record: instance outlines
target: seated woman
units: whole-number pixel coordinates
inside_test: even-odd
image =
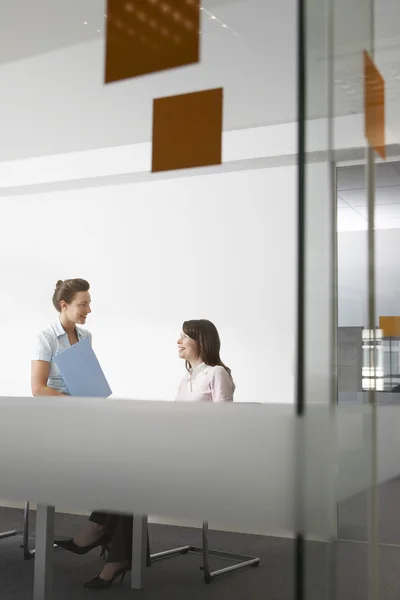
[[[188,372],[181,382],[176,400],[193,402],[202,401],[219,402],[232,401],[235,388],[230,369],[223,363],[220,357],[220,348],[221,344],[218,332],[214,324],[207,320],[194,320],[184,322],[182,332],[178,342],[179,357],[185,360],[185,365]]]
[[[185,361],[187,373],[182,380],[175,401],[194,402],[219,402],[232,401],[235,388],[230,369],[223,363],[220,357],[220,340],[218,332],[214,324],[207,320],[194,320],[184,322],[182,332],[177,340],[179,357]],[[86,588],[101,589],[109,587],[119,577],[123,580],[126,572],[130,570],[132,557],[132,543],[133,517],[125,515],[111,515],[107,513],[92,513],[89,524],[83,532],[69,540],[55,542],[61,547],[77,554],[83,554],[95,547],[99,546],[102,540],[110,540],[109,544],[107,561],[100,574],[84,584]],[[147,564],[150,565],[149,543],[147,553]]]

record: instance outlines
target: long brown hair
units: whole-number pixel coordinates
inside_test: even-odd
[[[214,324],[208,320],[204,319],[198,320],[190,320],[183,323],[183,331],[188,337],[197,342],[200,357],[206,365],[213,366],[222,366],[231,377],[231,371],[222,361],[220,357],[220,350],[221,344],[219,334]],[[186,360],[186,369],[190,372],[191,370],[191,364]]]

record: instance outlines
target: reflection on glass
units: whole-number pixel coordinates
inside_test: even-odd
[[[362,351],[363,355],[362,378],[362,390],[370,390],[375,389],[378,391],[383,391],[384,387],[384,375],[383,346],[382,342],[383,334],[382,330],[376,329],[375,333],[365,328],[362,332]]]
[[[400,340],[395,338],[383,338],[383,353],[384,373],[383,377],[384,381],[384,390],[391,392],[394,388],[400,384]]]

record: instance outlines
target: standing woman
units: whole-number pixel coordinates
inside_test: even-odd
[[[91,299],[89,291],[91,285],[84,279],[70,279],[64,281],[58,280],[53,296],[53,304],[60,316],[50,325],[38,334],[33,352],[31,370],[31,388],[34,396],[55,396],[70,395],[54,359],[56,355],[87,337],[92,342],[91,334],[86,330],[82,329],[77,325],[85,325],[87,317],[91,312]]]
[[[210,402],[220,402],[233,401],[235,386],[231,375],[231,371],[222,361],[220,357],[220,350],[221,344],[218,332],[214,324],[207,319],[186,321],[183,323],[182,332],[177,342],[179,355],[185,362],[187,373],[180,384],[176,400],[180,401],[193,402],[205,401]]]
[[[85,280],[81,279],[70,279],[57,282],[53,298],[53,305],[60,315],[50,326],[38,334],[32,358],[31,377],[32,392],[34,396],[56,396],[71,395],[54,360],[56,355],[82,340],[87,338],[92,342],[91,334],[85,329],[81,329],[78,325],[85,325],[87,317],[91,312],[90,284]],[[83,555],[96,548],[101,546],[103,557],[108,552],[108,559],[104,569],[107,580],[100,580],[87,587],[104,587],[110,584],[109,576],[115,578],[115,566],[120,560],[124,561],[131,548],[126,548],[126,540],[131,544],[132,528],[132,517],[103,512],[93,512],[85,529],[73,538],[54,541],[58,546],[76,554]],[[127,568],[120,570],[122,576]]]
[[[56,355],[82,340],[88,338],[92,342],[91,334],[77,325],[85,325],[87,317],[91,312],[90,284],[85,279],[69,279],[64,281],[58,280],[53,296],[53,304],[59,315],[55,321],[37,335],[32,357],[31,374],[31,386],[33,396],[58,396],[71,395],[54,360]],[[104,551],[115,532],[116,516],[102,513],[92,513],[88,527],[76,540],[77,544],[74,548],[77,553],[84,554],[96,547],[102,547]],[[59,547],[66,542],[58,542]]]

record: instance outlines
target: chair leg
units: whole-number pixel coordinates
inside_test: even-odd
[[[199,568],[204,571],[204,577],[205,583],[210,584],[213,579],[224,574],[252,566],[257,567],[261,560],[257,557],[251,557],[244,555],[231,553],[209,549],[208,532],[208,522],[203,522],[203,547],[201,548],[191,547],[191,552],[201,553],[203,557],[203,566]],[[235,561],[235,563],[227,567],[213,571],[211,571],[209,561],[210,556]]]
[[[203,522],[202,530],[203,550],[202,554],[203,558],[203,563],[204,579],[207,584],[211,583],[212,578],[209,560],[209,553],[208,530],[208,521]]]
[[[31,549],[29,547],[29,513],[30,507],[29,502],[26,502],[24,508],[24,515],[23,538],[23,542],[21,546],[23,552],[24,560],[29,560],[34,557],[35,553],[35,548]],[[54,548],[58,547],[55,543]]]
[[[184,546],[180,547],[165,551],[153,554],[150,555],[150,559],[151,563],[155,561],[175,556],[189,553],[191,548],[190,546]]]
[[[28,560],[32,558],[36,550],[29,550],[29,513],[30,507],[29,502],[26,502],[24,508],[24,514],[23,537],[23,542],[21,547],[23,551],[24,560]]]
[[[205,583],[210,584],[213,579],[224,574],[252,566],[257,567],[261,560],[257,557],[252,557],[209,549],[208,530],[209,532],[208,522],[204,521],[202,528],[202,539],[203,543],[202,547],[190,546],[185,546],[176,548],[155,554],[151,555],[151,560],[154,561],[182,554],[193,553],[202,555],[202,565],[200,568],[204,574],[204,579]],[[226,559],[235,562],[227,567],[213,571],[211,571],[210,564],[210,557]]]
[[[11,531],[0,532],[0,540],[3,539],[5,539],[17,535],[17,531],[15,530],[9,530]]]

